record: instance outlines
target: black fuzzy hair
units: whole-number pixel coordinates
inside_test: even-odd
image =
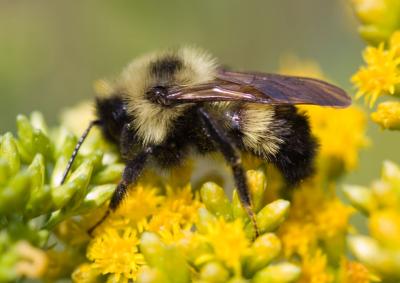
[[[294,186],[304,179],[313,174],[314,170],[314,160],[317,152],[318,144],[314,136],[312,135],[307,115],[298,112],[296,107],[292,106],[277,106],[275,114],[275,120],[285,123],[289,130],[278,136],[285,141],[280,146],[280,150],[271,160],[282,173],[289,185]]]
[[[109,140],[117,144],[119,143],[121,132],[124,124],[129,122],[129,117],[126,110],[126,106],[121,97],[115,95],[105,98],[96,98],[96,113],[98,118],[100,122],[100,126],[102,130],[104,136]]]

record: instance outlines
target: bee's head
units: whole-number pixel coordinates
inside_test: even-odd
[[[178,86],[190,86],[206,82],[211,80],[215,77],[216,69],[216,62],[211,56],[204,52],[193,48],[180,48],[178,49],[161,52],[157,52],[140,57],[132,62],[125,68],[120,76],[108,87],[111,97],[116,93],[121,93],[122,100],[126,105],[127,114],[133,118],[132,121],[137,134],[144,144],[152,143],[157,144],[162,143],[166,137],[170,128],[173,123],[191,104],[183,104],[173,105],[165,98],[170,88]]]
[[[98,97],[96,100],[96,106],[97,116],[99,120],[104,136],[111,141],[118,142],[122,129],[125,124],[130,122],[130,118],[127,112],[127,107],[122,98],[118,95],[113,95],[113,96],[102,98]]]

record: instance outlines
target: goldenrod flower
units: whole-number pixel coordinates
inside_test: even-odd
[[[197,219],[198,215],[198,210],[202,205],[197,198],[193,195],[190,184],[185,187],[176,189],[167,186],[167,195],[158,210],[153,214],[149,223],[149,231],[157,232],[164,230],[172,230],[176,224],[177,225],[182,228],[188,228],[190,229]]]
[[[365,49],[363,56],[366,66],[362,66],[351,79],[353,83],[358,89],[356,96],[357,99],[365,95],[366,101],[369,101],[369,106],[372,107],[380,95],[389,94],[393,95],[395,93],[396,87],[400,82],[400,72],[399,68],[400,60],[399,48],[398,44],[397,33],[396,32],[393,36],[391,43],[393,44],[386,48],[383,42],[377,47],[372,47],[370,46]]]
[[[110,220],[115,221],[115,225],[118,225],[117,222],[122,220],[122,225],[126,226],[133,225],[146,218],[152,215],[157,209],[161,203],[164,197],[158,194],[159,189],[155,187],[149,186],[139,183],[129,189],[128,195],[122,204],[112,216]],[[123,221],[123,219],[128,221]]]
[[[232,222],[226,222],[223,218],[219,218],[214,222],[209,223],[206,234],[204,235],[205,241],[209,243],[211,246],[216,259],[220,260],[228,266],[228,267],[233,269],[237,275],[241,274],[240,260],[245,255],[248,250],[250,243],[244,232],[244,227],[242,221],[238,219]]]
[[[348,230],[350,217],[354,213],[354,209],[352,207],[345,205],[338,198],[334,198],[328,201],[325,201],[320,209],[319,213],[316,214],[316,227],[321,236],[325,238],[335,237],[338,233],[344,233]]]
[[[350,171],[357,167],[359,150],[368,146],[368,140],[365,134],[367,123],[366,115],[360,108],[353,106],[349,108],[339,110],[331,108],[326,108],[315,106],[301,106],[300,109],[305,110],[309,117],[313,134],[317,137],[320,145],[319,152],[319,169],[323,171],[326,166],[328,171],[341,171],[340,166],[346,171]],[[335,160],[338,165],[334,168]]]
[[[358,262],[351,261],[344,259],[342,259],[339,272],[338,279],[338,283],[362,283],[379,282],[380,280],[377,276],[373,274],[362,264]]]
[[[372,120],[376,123],[380,125],[382,129],[396,130],[400,130],[400,102],[391,101],[387,101],[379,104],[376,112],[372,113],[371,116]]]
[[[328,267],[327,258],[321,251],[322,250],[317,250],[314,254],[310,254],[305,256],[302,262],[301,270],[302,270],[301,276],[298,283],[328,283],[333,282],[334,278],[330,272]]]
[[[145,264],[143,256],[138,250],[139,240],[137,237],[135,230],[128,227],[121,233],[114,229],[109,227],[91,241],[87,251],[87,258],[92,261],[92,268],[99,270],[100,273],[105,274],[114,274],[118,283],[120,278],[129,279],[136,279],[137,274],[140,267]]]

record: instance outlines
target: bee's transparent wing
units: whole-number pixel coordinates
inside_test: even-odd
[[[344,90],[333,85],[320,80],[309,78],[289,76],[274,74],[238,72],[220,70],[217,75],[217,79],[211,82],[194,86],[171,89],[167,98],[173,101],[191,102],[214,101],[239,101],[270,104],[308,104],[337,107],[346,107],[351,104],[351,100]]]

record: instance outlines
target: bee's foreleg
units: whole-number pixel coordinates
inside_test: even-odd
[[[255,231],[255,236],[256,238],[259,234],[255,213],[252,208],[252,203],[248,187],[245,173],[242,164],[240,156],[240,152],[235,144],[224,132],[215,120],[211,116],[207,111],[202,108],[199,108],[198,111],[201,118],[202,119],[205,132],[208,133],[209,137],[215,142],[228,163],[229,163],[232,169],[239,197],[242,204],[250,218],[253,224]]]
[[[122,179],[119,183],[111,198],[108,209],[103,217],[92,227],[88,231],[89,234],[92,235],[93,231],[108,217],[111,212],[116,210],[119,206],[125,197],[127,193],[129,186],[136,182],[144,168],[147,160],[152,153],[153,149],[152,147],[149,147],[144,150],[138,154],[131,160],[127,161],[126,166],[122,175]]]

